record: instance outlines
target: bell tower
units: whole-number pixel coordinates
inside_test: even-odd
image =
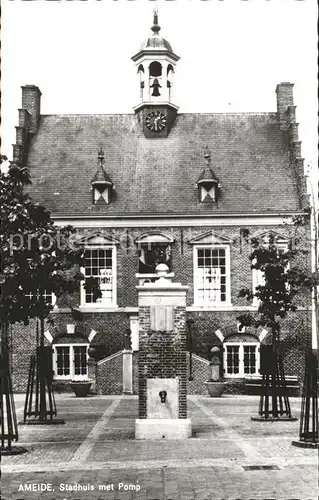
[[[173,102],[174,79],[175,67],[179,58],[173,51],[169,42],[162,37],[159,33],[161,29],[158,23],[158,12],[154,11],[153,25],[151,28],[152,34],[142,45],[137,54],[132,57],[137,69],[139,93],[140,103],[134,109],[142,125],[145,136],[149,138],[163,137],[167,136],[175,120],[178,108]]]

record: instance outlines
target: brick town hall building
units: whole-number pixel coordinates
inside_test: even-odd
[[[168,42],[161,36],[156,13],[151,34],[132,58],[137,70],[136,86],[140,96],[131,114],[97,115],[42,115],[40,107],[41,91],[34,85],[22,86],[22,103],[13,158],[29,167],[32,180],[31,197],[49,209],[57,225],[71,224],[77,228],[78,239],[86,244],[84,275],[98,278],[102,294],[97,300],[82,287],[69,301],[83,313],[81,322],[73,320],[66,302],[56,303],[52,314],[55,325],[44,327],[47,345],[51,344],[55,384],[60,387],[73,379],[94,378],[96,392],[103,394],[120,394],[123,390],[123,379],[132,373],[134,392],[137,386],[138,330],[137,285],[156,280],[155,269],[159,262],[167,263],[172,280],[188,286],[187,313],[192,335],[192,367],[194,380],[188,383],[188,392],[204,394],[211,348],[217,345],[223,349],[223,370],[225,378],[232,382],[228,390],[239,390],[244,379],[260,374],[260,345],[270,340],[266,329],[239,331],[237,317],[244,311],[257,311],[257,305],[237,296],[242,287],[254,288],[261,277],[250,269],[251,237],[266,238],[275,233],[277,243],[282,249],[288,245],[289,225],[282,225],[305,207],[307,200],[293,96],[293,83],[277,84],[277,111],[257,113],[179,113],[173,97],[179,92],[173,85],[179,59]],[[26,390],[30,356],[35,353],[36,340],[35,325],[32,321],[29,326],[13,325],[11,332],[11,351],[14,389],[18,391]],[[299,310],[283,322],[283,336],[298,333],[305,336],[311,325],[308,304],[301,301]],[[303,355],[297,347],[292,346],[285,356],[286,375],[302,375]],[[134,362],[126,362],[123,355],[126,332],[130,329]],[[89,346],[97,346],[97,358],[94,362],[88,355]]]

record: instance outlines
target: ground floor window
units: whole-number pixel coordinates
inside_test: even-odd
[[[259,375],[260,365],[260,350],[259,343],[240,343],[238,344],[230,342],[228,343],[224,343],[224,372],[225,376],[243,378],[252,375]]]
[[[88,377],[87,361],[88,357],[88,344],[71,344],[73,345],[64,344],[62,345],[53,345],[53,359],[54,379],[84,379]]]

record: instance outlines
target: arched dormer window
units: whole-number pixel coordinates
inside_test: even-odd
[[[167,265],[171,273],[172,269],[172,247],[173,239],[161,233],[154,233],[156,232],[144,234],[135,241],[138,251],[138,272],[137,277],[149,278],[151,281],[157,277],[155,271],[157,265],[163,263]]]

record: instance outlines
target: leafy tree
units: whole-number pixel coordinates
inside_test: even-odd
[[[1,357],[6,367],[6,377],[9,377],[8,338],[8,326],[17,322],[22,322],[27,325],[32,318],[39,318],[41,327],[40,332],[40,346],[44,346],[44,320],[49,314],[53,306],[51,302],[50,293],[54,293],[57,298],[76,291],[83,277],[80,271],[80,267],[83,263],[83,247],[76,244],[74,240],[76,231],[72,226],[56,227],[49,211],[38,203],[34,203],[26,190],[27,186],[31,184],[29,169],[12,161],[7,169],[1,169],[0,177],[1,195],[1,225],[0,229],[1,259],[0,282],[1,287],[0,306],[1,336]],[[98,283],[91,279],[85,284],[96,297],[100,296]],[[44,387],[42,383],[42,400],[45,408]],[[1,156],[1,165],[7,157]]]
[[[271,386],[273,409],[273,416],[280,417],[280,410],[277,404],[276,396],[282,394],[281,387],[285,386],[283,367],[279,352],[281,323],[288,313],[297,311],[297,297],[302,288],[309,291],[314,287],[316,278],[315,274],[294,264],[294,260],[299,253],[304,254],[309,254],[308,248],[300,248],[299,241],[295,234],[286,251],[281,251],[277,244],[275,236],[271,233],[267,242],[255,238],[251,239],[252,251],[250,256],[251,268],[263,274],[263,284],[258,285],[255,291],[244,288],[240,290],[239,295],[250,301],[255,297],[258,301],[258,313],[241,314],[238,318],[242,326],[251,326],[257,328],[261,326],[268,327],[272,334],[272,351]],[[309,214],[307,210],[304,218],[295,222],[294,229],[306,225]],[[287,397],[286,403],[288,417],[291,413]],[[266,406],[268,412],[268,402]]]
[[[295,264],[293,264],[293,260],[300,254],[304,257],[309,253],[309,249],[300,247],[301,238],[294,237],[290,239],[287,250],[283,251],[278,247],[275,235],[270,234],[267,242],[261,240],[257,238],[251,238],[252,253],[250,254],[251,268],[261,272],[263,276],[263,284],[258,285],[254,291],[244,288],[239,291],[239,297],[245,297],[249,302],[255,298],[258,300],[258,310],[257,314],[242,314],[238,318],[242,326],[252,326],[256,328],[263,326],[270,328],[273,335],[273,341],[279,341],[280,326],[282,319],[284,319],[290,311],[294,313],[297,309],[296,297],[301,289],[310,290],[315,286],[316,278],[315,274],[306,268],[303,269]],[[295,222],[295,227],[306,224],[310,213],[307,210],[303,219],[298,218]]]
[[[48,210],[39,204],[33,202],[29,194],[25,192],[25,188],[31,184],[30,175],[27,168],[11,163],[8,172],[0,172],[0,180],[2,201],[1,206],[1,226],[0,230],[1,256],[2,263],[0,276],[1,284],[0,319],[3,325],[12,324],[16,322],[23,322],[27,325],[31,318],[46,318],[53,307],[49,296],[44,296],[44,292],[53,293],[59,298],[63,295],[72,293],[77,290],[83,277],[79,270],[83,262],[83,246],[75,244],[75,230],[72,226],[56,227]],[[96,297],[100,296],[97,282],[92,278],[87,280],[86,286],[92,291]]]
[[[2,266],[0,275],[1,279],[0,319],[3,325],[22,321],[27,325],[30,318],[39,317],[46,317],[52,308],[51,301],[43,296],[44,291],[53,292],[58,296],[66,292],[72,292],[78,285],[81,276],[79,272],[73,270],[76,264],[80,265],[83,252],[82,247],[69,246],[69,241],[75,230],[70,226],[59,228],[55,226],[48,210],[39,204],[33,202],[30,196],[24,192],[24,188],[31,183],[28,169],[12,162],[7,173],[1,172],[0,179],[2,197],[1,210],[1,218],[2,222],[0,232]]]

